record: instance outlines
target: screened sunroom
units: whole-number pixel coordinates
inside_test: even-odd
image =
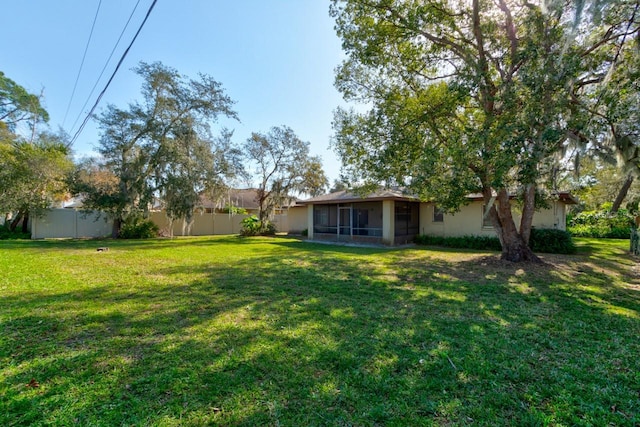
[[[339,192],[311,199],[304,202],[309,208],[309,236],[315,240],[323,240],[347,242],[400,244],[412,241],[419,232],[419,203],[412,200],[408,200],[399,193],[390,192],[378,193],[365,197],[359,197],[346,192]]]
[[[382,218],[382,202],[363,202],[361,203],[350,203],[328,204],[313,205],[313,226],[314,236],[327,235],[328,238],[335,236],[339,240],[350,240],[354,238],[363,237],[355,240],[367,240],[368,237],[373,237],[375,241],[379,241],[382,236],[383,227]]]

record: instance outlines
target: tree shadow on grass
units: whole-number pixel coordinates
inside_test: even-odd
[[[326,425],[604,424],[633,425],[640,410],[637,400],[639,301],[637,292],[625,291],[622,284],[588,270],[577,278],[552,263],[534,270],[496,262],[495,258],[475,254],[453,261],[432,256],[429,251],[339,247],[280,241],[287,249],[276,256],[258,254],[232,266],[210,260],[153,268],[153,273],[169,281],[155,286],[97,286],[75,292],[14,296],[5,302],[14,309],[5,317],[0,356],[7,366],[0,414],[6,424],[113,424]],[[26,386],[33,377],[40,387]]]
[[[236,235],[218,235],[214,236],[198,236],[166,238],[132,239],[93,238],[81,239],[49,239],[27,240],[0,240],[0,249],[5,250],[23,250],[31,248],[49,248],[64,249],[65,247],[71,249],[91,249],[99,247],[124,248],[140,250],[149,249],[158,249],[166,247],[171,247],[176,248],[182,246],[208,246],[214,244],[228,244],[232,242],[235,244],[240,244],[251,243],[251,241]]]

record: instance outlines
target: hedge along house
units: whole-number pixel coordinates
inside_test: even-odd
[[[446,237],[470,235],[479,235],[494,236],[495,232],[484,212],[485,208],[481,195],[472,195],[468,197],[469,203],[461,207],[457,213],[446,214],[431,202],[422,202],[397,190],[382,190],[362,197],[344,190],[298,202],[307,209],[308,238],[312,240],[369,243],[380,243],[388,245],[397,245],[411,242],[416,236],[422,234]],[[578,202],[568,192],[556,193],[548,208],[537,211],[534,215],[533,227],[566,230],[566,206]],[[520,218],[516,208],[514,212],[514,219],[518,225]]]

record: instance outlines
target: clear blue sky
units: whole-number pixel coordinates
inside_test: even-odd
[[[244,142],[253,131],[266,132],[271,126],[288,125],[303,139],[311,143],[311,153],[322,157],[325,171],[331,180],[339,175],[339,161],[329,147],[332,111],[345,102],[333,86],[334,70],[343,57],[339,41],[333,29],[333,22],[328,14],[329,2],[324,0],[158,0],[153,12],[104,97],[97,111],[110,103],[122,108],[140,97],[140,79],[130,70],[140,61],[160,61],[185,75],[195,77],[198,72],[209,74],[222,83],[228,95],[237,102],[235,107],[242,122],[224,121],[224,125],[235,130],[235,142]],[[99,0],[24,0],[4,2],[0,39],[4,41],[0,54],[0,68],[7,76],[34,93],[44,90],[44,104],[51,116],[50,125],[54,131],[62,125]],[[153,0],[141,0],[128,28],[95,91],[84,110],[83,106],[137,0],[102,0],[95,28],[75,94],[63,129],[73,134],[98,95],[142,20]],[[98,130],[91,122],[72,147],[77,155],[89,154],[98,141]],[[72,130],[72,125],[81,114],[80,119]]]

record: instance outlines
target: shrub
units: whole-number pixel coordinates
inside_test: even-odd
[[[240,234],[243,236],[271,235],[275,235],[276,231],[275,225],[269,222],[263,225],[260,221],[256,215],[251,215],[241,221],[242,228]]]
[[[32,238],[30,233],[23,233],[19,227],[15,231],[11,231],[6,223],[5,225],[0,225],[0,240],[7,240],[28,239]]]
[[[531,233],[529,245],[534,252],[552,253],[559,254],[572,254],[576,252],[576,247],[572,240],[571,234],[567,231],[555,229],[541,229],[533,228]]]
[[[262,234],[263,235],[275,235],[277,230],[274,224],[270,222],[266,222],[268,223],[263,227]]]
[[[457,237],[443,237],[427,235],[416,236],[415,243],[423,245],[433,245],[455,248],[502,251],[501,245],[498,237],[470,235]],[[575,253],[576,249],[569,233],[565,231],[553,229],[539,229],[533,228],[530,240],[530,246],[534,252],[538,252],[568,254]]]
[[[483,250],[501,250],[501,246],[498,238],[491,236],[481,236],[471,235],[456,237],[445,237],[426,235],[422,235],[415,238],[415,243],[423,245],[432,245],[456,248],[474,249]]]
[[[260,225],[260,221],[256,215],[252,215],[245,218],[241,221],[241,230],[240,234],[243,236],[254,236],[259,234]]]
[[[581,237],[604,238],[616,238],[625,239],[629,238],[632,229],[634,225],[634,218],[626,209],[621,209],[617,212],[612,214],[609,210],[597,211],[590,211],[582,212],[572,217],[568,217],[568,231],[574,236]]]
[[[222,213],[236,214],[241,215],[245,215],[248,213],[246,209],[245,208],[229,205],[228,204],[222,209]]]
[[[125,221],[122,225],[118,237],[124,239],[140,239],[157,237],[159,232],[159,227],[150,220],[137,217],[133,217]]]
[[[577,225],[573,226],[569,226],[568,230],[572,236],[580,237],[605,238],[609,232],[609,228],[607,226],[587,225]]]

